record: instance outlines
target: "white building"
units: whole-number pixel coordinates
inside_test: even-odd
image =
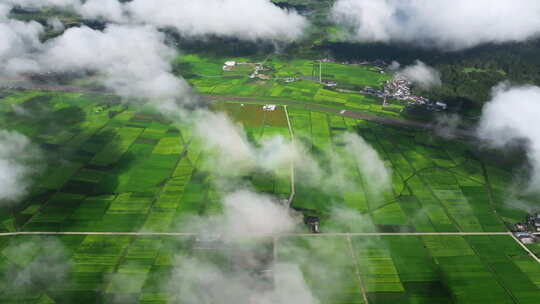
[[[266,104],[268,105],[264,105],[263,108],[264,111],[274,111],[276,109],[276,105],[270,104]]]
[[[237,63],[234,61],[227,61],[224,63],[223,70],[231,70],[235,67]]]
[[[516,232],[518,233],[514,233],[515,237],[521,242],[524,244],[531,244],[536,242],[536,238],[535,235],[529,233],[523,232]]]

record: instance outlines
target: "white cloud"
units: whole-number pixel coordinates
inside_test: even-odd
[[[72,8],[85,17],[91,19],[102,19],[111,22],[137,24],[145,23],[159,27],[176,29],[181,35],[188,37],[203,37],[212,35],[250,40],[264,39],[282,41],[293,41],[301,38],[309,23],[307,19],[295,12],[279,8],[269,0],[160,0],[156,1],[136,0],[123,4],[116,0],[90,0],[86,1],[70,0],[7,0],[10,4],[36,8],[51,6],[68,7]]]
[[[39,47],[39,52],[19,58],[33,64],[12,64],[11,71],[16,72],[97,72],[100,76],[99,81],[105,86],[120,95],[130,97],[147,98],[154,102],[164,113],[178,110],[177,102],[181,99],[189,103],[190,89],[186,82],[172,74],[170,62],[176,55],[175,50],[165,44],[165,36],[154,28],[149,26],[138,26],[110,25],[102,32],[85,27],[71,28],[67,30],[60,36],[47,42]]]
[[[126,4],[126,8],[134,21],[145,22],[162,27],[173,27],[181,34],[185,36],[201,36],[212,35],[237,38],[250,40],[267,39],[291,41],[300,38],[308,23],[306,19],[295,12],[283,10],[276,6],[268,0],[200,0],[196,1],[186,0],[163,0],[157,1],[137,0]]]
[[[70,269],[69,258],[62,243],[58,240],[54,238],[32,238],[25,241],[18,240],[18,242],[14,239],[2,250],[3,258],[14,264],[7,264],[6,262],[2,277],[6,288],[15,293],[44,293],[50,290],[57,289],[66,283],[67,276]]]
[[[0,20],[6,19],[8,16],[12,8],[12,6],[7,4],[1,3],[0,4]]]
[[[4,3],[12,6],[16,5],[25,8],[35,8],[56,7],[70,7],[75,6],[80,4],[80,0],[3,0]]]
[[[477,133],[480,138],[484,140],[491,146],[497,148],[503,148],[515,144],[519,141],[525,140],[527,148],[527,156],[533,170],[527,191],[538,192],[540,188],[540,119],[540,87],[528,86],[513,87],[503,84],[495,88],[494,87],[492,100],[485,105],[483,109],[481,118]]]
[[[51,18],[47,20],[47,25],[51,27],[55,32],[62,32],[64,29],[65,31],[65,26],[61,20],[57,18]]]
[[[346,151],[356,160],[357,168],[371,193],[378,197],[383,191],[388,190],[391,186],[391,173],[377,153],[365,140],[356,134],[347,133],[343,135],[343,140],[346,145]]]
[[[402,69],[397,72],[397,76],[404,78],[413,83],[419,86],[424,89],[429,89],[438,86],[442,85],[440,73],[435,69],[427,65],[421,61],[417,60],[414,65],[408,66]]]
[[[126,19],[123,8],[122,4],[117,0],[88,0],[82,5],[77,7],[77,11],[84,17],[90,19],[101,19],[114,22],[124,22]]]
[[[175,258],[175,266],[172,277],[168,282],[169,292],[173,295],[169,303],[184,303],[188,304],[209,303],[248,303],[271,304],[286,304],[290,303],[301,304],[318,304],[319,302],[314,296],[308,286],[298,265],[286,263],[278,263],[265,266],[261,261],[257,261],[253,268],[244,260],[242,264],[235,266],[233,271],[213,262],[194,257],[180,255]],[[261,278],[261,274],[256,272],[257,267],[267,267],[273,277],[267,279],[275,282],[268,282]],[[243,257],[236,257],[239,259],[258,259],[256,250],[245,253]],[[238,249],[236,255],[240,254]]]
[[[338,23],[352,27],[354,38],[361,41],[384,42],[405,42],[427,47],[435,47],[445,50],[459,50],[485,43],[499,43],[521,41],[536,37],[540,34],[540,2],[536,0],[456,0],[452,1],[442,0],[338,0],[332,10],[333,17]]]
[[[434,125],[436,134],[443,138],[448,139],[453,139],[456,137],[459,127],[462,122],[462,120],[460,116],[456,114],[445,114],[436,117],[435,125]]]
[[[17,68],[19,66],[29,67],[24,61],[22,57],[21,57],[42,46],[39,37],[43,32],[44,30],[42,25],[34,21],[28,22],[24,22],[8,19],[3,20],[0,15],[0,37],[3,37],[0,40],[0,64],[4,66],[0,71],[0,75],[13,73]]]
[[[31,184],[32,175],[38,171],[39,167],[36,166],[35,160],[39,158],[39,153],[36,148],[32,145],[28,138],[16,132],[12,132],[0,130],[0,204],[5,203],[10,204],[15,202],[23,197],[27,194],[28,189]]]
[[[233,122],[223,113],[217,113],[206,111],[199,111],[195,122],[195,128],[194,133],[202,142],[205,148],[216,153],[216,157],[209,159],[209,167],[218,172],[241,172],[245,173],[251,170],[259,170],[271,172],[274,170],[288,168],[294,163],[298,167],[307,168],[310,162],[313,162],[302,146],[296,144],[280,136],[264,138],[260,141],[259,146],[252,144],[248,139],[242,126]]]
[[[226,196],[223,201],[225,222],[225,228],[222,230],[231,235],[237,236],[248,235],[264,235],[285,233],[290,231],[296,226],[290,215],[287,207],[279,204],[276,200],[269,196],[259,194],[245,190],[239,190]]]

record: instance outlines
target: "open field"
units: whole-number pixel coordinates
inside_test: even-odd
[[[372,237],[289,237],[280,237],[276,243],[260,240],[264,255],[270,256],[275,246],[277,262],[298,264],[310,289],[322,303],[364,303],[364,295],[370,303],[537,303],[540,299],[540,265],[533,260],[508,236],[394,236]],[[79,303],[113,302],[120,299],[131,302],[146,303],[166,303],[174,297],[182,297],[181,286],[175,286],[176,280],[171,280],[171,275],[178,275],[179,257],[187,257],[201,261],[209,261],[219,266],[223,271],[227,271],[248,244],[226,245],[211,245],[198,242],[193,237],[120,236],[71,235],[56,237],[22,237],[0,238],[0,268],[6,271],[25,270],[41,253],[24,247],[32,244],[60,242],[63,246],[63,253],[68,261],[64,266],[67,273],[61,285],[34,285],[25,290],[7,289],[8,283],[0,287],[0,303],[71,303],[75,301]],[[277,268],[274,275],[280,275]]]
[[[6,93],[0,104],[0,116],[6,128],[26,134],[47,153],[48,169],[37,179],[31,195],[14,213],[2,213],[2,231],[129,232],[184,232],[183,220],[194,215],[211,215],[221,212],[220,193],[213,189],[206,161],[213,152],[204,150],[188,124],[170,122],[148,109],[122,105],[116,97],[98,94],[29,91]],[[288,112],[294,136],[319,157],[332,152],[345,163],[347,179],[356,187],[347,193],[325,192],[296,183],[296,193],[292,205],[296,210],[321,216],[322,232],[504,232],[507,224],[522,220],[524,213],[504,205],[504,189],[512,181],[510,172],[480,157],[473,146],[439,139],[420,129],[390,126],[289,106]],[[537,303],[540,296],[540,266],[508,235],[306,235],[279,236],[276,242],[262,241],[260,248],[267,257],[272,251],[278,262],[298,265],[315,296],[323,303]],[[22,289],[5,284],[0,287],[0,303],[93,303],[123,301],[145,303],[165,303],[181,296],[177,283],[179,256],[214,263],[225,271],[234,264],[236,251],[209,250],[192,236],[122,235],[86,235],[69,234],[54,236],[0,236],[1,273],[30,272],[41,255],[33,244],[56,244],[56,240],[63,244],[61,266],[68,272],[61,284],[34,283]],[[212,109],[225,112],[235,121],[243,125],[248,139],[255,144],[265,137],[279,134],[289,139],[287,119],[283,106],[271,112],[262,110],[261,104],[216,102]],[[369,180],[364,180],[353,158],[344,151],[340,135],[346,132],[357,133],[370,143],[393,172],[392,187],[380,197],[370,192]],[[259,191],[285,198],[290,196],[291,184],[289,170],[273,174],[242,176]],[[359,215],[346,225],[329,216],[334,207],[352,209]],[[36,119],[31,125],[23,115],[34,115]],[[535,245],[529,248],[538,254],[539,250]]]
[[[2,231],[21,229],[28,231],[168,231],[181,224],[181,219],[190,215],[204,215],[219,211],[219,195],[212,188],[205,160],[208,152],[201,151],[200,143],[192,139],[192,128],[183,123],[172,123],[149,110],[135,108],[121,105],[116,97],[105,95],[75,93],[41,92],[15,92],[2,100],[0,115],[6,129],[16,130],[28,136],[43,149],[47,156],[48,167],[36,181],[29,198],[15,209],[14,216],[6,210],[2,210]],[[249,139],[255,142],[261,138],[279,134],[288,138],[289,133],[283,109],[279,107],[273,112],[265,112],[260,105],[225,104],[216,106],[216,110],[224,110],[245,126]],[[283,197],[288,197],[290,193],[290,180],[289,171],[274,174],[248,176],[256,189]],[[42,114],[30,125],[25,115],[32,115],[38,108]]]
[[[246,96],[273,99],[286,99],[299,101],[309,104],[323,105],[335,108],[361,111],[385,117],[399,117],[404,105],[398,103],[382,108],[382,101],[370,96],[354,93],[340,92],[332,88],[328,88],[314,79],[319,77],[319,63],[311,60],[284,60],[277,57],[269,57],[264,64],[270,70],[263,72],[269,79],[251,79],[247,76],[254,70],[254,65],[237,65],[232,71],[222,71],[222,65],[227,59],[239,62],[253,62],[257,59],[245,58],[220,58],[191,55],[183,55],[176,60],[177,69],[199,93],[230,96]],[[376,88],[381,86],[390,76],[381,74],[370,66],[350,65],[328,62],[324,62],[322,66],[322,80],[336,82],[339,88],[352,91],[357,91],[367,86]],[[296,78],[301,80],[293,82],[284,82],[288,78]]]
[[[0,116],[7,117],[5,127],[23,132],[50,154],[48,168],[36,182],[30,198],[15,211],[15,221],[8,211],[2,214],[2,230],[49,231],[129,231],[181,232],[182,219],[186,216],[211,214],[220,211],[219,194],[212,187],[212,178],[205,161],[211,152],[202,150],[201,144],[192,138],[192,131],[189,125],[169,122],[151,111],[121,105],[114,96],[94,94],[29,91],[10,94],[3,99]],[[505,187],[511,183],[511,173],[480,158],[472,146],[442,140],[418,129],[390,127],[370,122],[289,106],[289,114],[296,139],[309,147],[317,156],[323,151],[334,153],[347,165],[345,175],[354,188],[344,193],[325,193],[298,183],[292,206],[307,214],[314,214],[321,217],[324,230],[339,232],[401,231],[436,232],[478,232],[507,231],[505,224],[522,221],[526,213],[504,204]],[[345,154],[338,137],[345,132],[358,133],[375,148],[393,173],[392,186],[380,199],[368,190],[370,181],[363,180],[354,160]],[[244,125],[248,139],[254,143],[267,136],[279,135],[290,138],[283,107],[278,107],[274,112],[262,111],[262,105],[220,102],[214,104],[215,110],[227,112],[234,120]],[[245,177],[257,190],[286,198],[290,196],[291,182],[288,170],[271,174],[255,174]],[[356,211],[363,217],[348,227],[337,225],[329,216],[332,209],[344,207]],[[14,112],[31,114],[38,109],[47,113],[31,124]],[[56,155],[65,158],[61,162]]]
[[[289,112],[294,132],[298,140],[310,143],[313,151],[331,151],[340,155],[343,160],[349,164],[346,176],[357,186],[352,191],[331,196],[320,193],[317,189],[297,187],[296,196],[292,206],[327,217],[331,209],[336,207],[345,206],[369,216],[366,220],[373,222],[379,231],[417,231],[426,232],[479,231],[506,231],[505,223],[515,223],[524,219],[527,214],[504,204],[505,185],[509,185],[511,181],[511,173],[478,156],[474,147],[464,143],[457,144],[433,136],[423,130],[411,128],[396,128],[360,120],[290,107]],[[369,142],[384,160],[386,165],[393,172],[392,188],[384,193],[384,199],[376,199],[369,189],[369,181],[363,180],[354,160],[350,159],[343,153],[339,136],[345,132],[356,132]],[[367,232],[374,228],[368,225],[360,228]]]

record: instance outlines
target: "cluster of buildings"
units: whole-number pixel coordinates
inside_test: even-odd
[[[385,99],[385,104],[388,97],[393,98],[407,102],[407,108],[409,109],[413,107],[423,107],[429,111],[433,111],[437,112],[447,110],[448,106],[446,103],[438,101],[433,101],[425,97],[420,96],[416,96],[411,93],[411,84],[408,80],[398,77],[394,79],[386,82],[384,86],[384,93],[382,94]],[[377,91],[378,95],[381,93]]]
[[[411,91],[411,82],[401,77],[397,77],[391,80],[385,82],[383,90],[375,89],[371,87],[366,87],[359,91],[354,91],[337,89],[338,91],[352,93],[356,93],[376,96],[384,100],[383,105],[387,106],[387,99],[391,98],[407,102],[407,109],[417,108],[420,107],[430,111],[437,112],[447,110],[448,106],[445,102],[433,101],[425,97],[413,95]],[[231,71],[235,66],[243,64],[255,65],[254,71],[249,76],[250,79],[257,79],[267,80],[272,77],[264,72],[270,70],[261,63],[240,63],[233,61],[225,61],[223,68],[224,71]],[[317,65],[318,71],[315,66],[311,77],[307,76],[303,77],[293,77],[285,78],[283,82],[290,83],[303,79],[310,80],[319,80],[326,88],[333,88],[338,86],[338,83],[333,81],[322,81],[322,66]],[[383,73],[389,64],[383,60],[377,60],[373,61],[346,61],[340,63],[346,65],[368,65],[372,66],[378,71]],[[323,58],[315,62],[323,63],[336,62],[329,58]]]
[[[254,66],[254,70],[249,76],[250,79],[254,79],[257,78],[265,80],[267,80],[271,78],[271,76],[263,73],[265,71],[271,70],[260,63],[244,62],[229,61],[226,61],[223,66],[223,71],[232,71],[236,66],[241,65],[252,65]]]
[[[387,80],[384,86],[384,96],[391,97],[400,100],[408,100],[414,97],[411,93],[411,89],[410,87],[411,83],[405,79],[401,78],[396,78],[388,81]]]
[[[260,79],[267,80],[271,78],[270,75],[263,74],[262,72],[270,70],[261,64],[256,62],[254,72],[251,74],[250,74],[249,78],[252,79],[258,78]]]
[[[540,212],[534,214],[527,217],[525,223],[519,223],[515,224],[514,229],[515,230],[514,234],[522,243],[526,244],[530,244],[540,240],[540,238],[533,233],[540,233]]]

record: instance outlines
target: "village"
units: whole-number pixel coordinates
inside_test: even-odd
[[[524,244],[531,244],[540,241],[540,238],[534,233],[540,233],[540,212],[529,215],[523,223],[518,223],[514,225],[514,236]]]
[[[250,79],[270,80],[280,80],[286,83],[290,83],[303,80],[319,82],[326,88],[345,93],[354,93],[374,96],[383,100],[382,106],[388,106],[392,99],[405,102],[407,111],[413,108],[422,108],[428,111],[435,112],[447,111],[448,106],[445,102],[439,101],[434,101],[422,96],[417,96],[412,94],[412,83],[408,80],[400,76],[396,76],[391,80],[386,81],[382,86],[382,90],[367,86],[360,90],[353,90],[340,88],[338,83],[334,81],[322,80],[322,63],[335,63],[333,59],[326,58],[314,61],[312,75],[295,77],[276,78],[266,72],[273,70],[261,63],[226,61],[223,66],[223,71],[232,71],[235,67],[243,65],[250,65],[254,66],[254,70],[249,76]],[[373,68],[375,72],[386,74],[390,64],[382,60],[376,60],[372,62],[368,61],[339,62],[339,64],[357,66],[369,66]]]

